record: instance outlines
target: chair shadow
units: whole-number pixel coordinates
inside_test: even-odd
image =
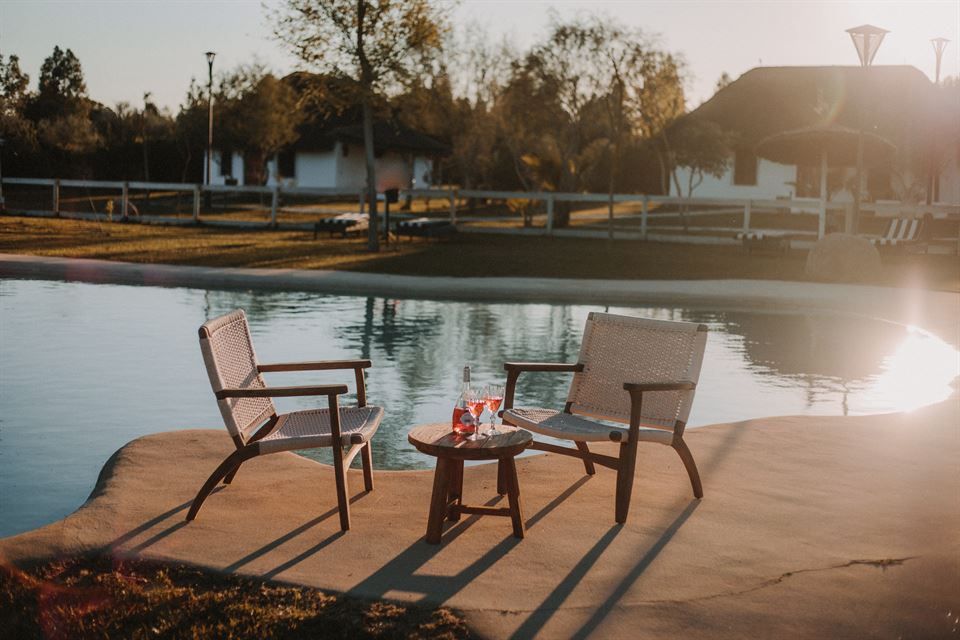
[[[640,560],[622,579],[603,603],[596,607],[591,617],[572,635],[570,639],[579,639],[586,638],[594,632],[610,611],[657,557],[700,504],[698,499],[689,504],[671,523],[657,540],[647,551]]]
[[[348,594],[369,598],[384,597],[389,591],[398,590],[420,594],[419,602],[439,604],[446,601],[484,573],[523,541],[507,533],[503,540],[468,566],[454,575],[417,575],[417,571],[437,554],[442,545],[448,545],[466,532],[482,516],[472,515],[449,526],[443,535],[440,546],[428,545],[421,539],[389,561],[378,570],[350,589]],[[583,476],[527,520],[525,525],[527,529],[534,526],[589,480],[591,476]],[[492,506],[503,500],[503,496],[495,496],[486,502],[484,506]]]
[[[193,498],[172,508],[142,523],[133,529],[119,536],[107,544],[105,548],[110,549],[129,541],[179,512],[187,509],[193,502]],[[178,529],[182,528],[188,522],[182,521],[153,536],[153,537],[146,542],[139,545],[130,550],[139,550],[147,547]],[[215,488],[211,493],[212,495],[224,489],[222,485]]]

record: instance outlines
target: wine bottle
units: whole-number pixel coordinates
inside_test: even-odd
[[[468,435],[474,433],[475,429],[475,420],[469,411],[468,402],[467,402],[470,389],[470,368],[468,364],[463,370],[463,374],[462,389],[453,409],[452,424],[452,431],[457,434],[462,435]]]

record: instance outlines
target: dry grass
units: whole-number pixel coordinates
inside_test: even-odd
[[[97,556],[56,561],[25,571],[0,567],[0,637],[21,639],[42,638],[270,638],[430,638],[455,639],[472,637],[462,618],[447,609],[427,609],[379,601],[367,601],[301,587],[283,585],[234,576],[224,576],[181,565],[170,565]]]
[[[471,234],[461,234],[447,241],[404,240],[377,254],[367,253],[365,237],[314,239],[311,232],[219,229],[199,227],[173,227],[4,216],[0,218],[0,252],[141,262],[227,267],[330,269],[402,274],[449,276],[518,276],[560,278],[666,279],[710,279],[723,278],[804,280],[805,253],[797,251],[786,255],[748,255],[738,247],[699,246],[637,242]],[[873,284],[922,287],[960,292],[960,264],[956,256],[895,254],[885,255],[883,271]]]

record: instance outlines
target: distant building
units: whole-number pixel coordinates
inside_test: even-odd
[[[324,126],[309,124],[302,127],[300,138],[290,147],[267,161],[266,173],[268,185],[279,184],[295,187],[333,188],[359,191],[366,186],[366,162],[362,125]],[[375,166],[378,191],[391,188],[429,188],[433,183],[434,161],[450,152],[449,148],[441,142],[396,122],[379,121],[374,124]],[[212,161],[212,184],[230,184],[243,185],[252,183],[250,172],[245,171],[245,155],[240,151],[215,148]]]
[[[947,154],[941,153],[934,189],[935,201],[960,204],[960,137],[958,133],[956,105],[944,104],[930,80],[913,66],[876,66],[865,72],[861,67],[763,67],[750,70],[686,116],[711,120],[737,135],[737,144],[729,168],[722,177],[705,176],[693,196],[768,199],[783,197],[819,197],[819,167],[784,165],[756,157],[755,145],[770,135],[798,129],[836,125],[858,129],[863,115],[867,130],[887,138],[898,147],[899,166],[866,171],[865,190],[871,200],[902,199],[910,191],[914,199],[925,201],[926,184],[922,174],[925,161],[924,150],[933,136],[941,136],[941,149],[945,143]],[[830,194],[830,200],[849,201],[852,195],[841,187]],[[836,179],[841,184],[854,174],[850,167]],[[678,168],[681,184],[686,184],[688,169]],[[677,196],[675,184],[670,183],[670,195]]]

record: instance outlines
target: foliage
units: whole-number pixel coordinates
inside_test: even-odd
[[[363,121],[367,174],[368,205],[370,214],[369,247],[372,252],[379,250],[373,130],[373,103],[376,92],[388,90],[409,80],[441,46],[446,23],[441,11],[428,0],[286,0],[284,6],[274,13],[275,35],[304,63],[317,71],[344,73],[357,82],[363,109]]]
[[[5,638],[151,638],[156,637],[179,638],[302,638],[468,638],[472,636],[461,618],[448,609],[426,609],[381,601],[367,601],[323,592],[309,588],[277,584],[244,577],[218,575],[191,567],[100,556],[70,558],[49,563],[26,572],[0,565],[0,627]]]
[[[698,118],[690,117],[678,122],[671,133],[671,137],[674,165],[673,177],[677,192],[687,198],[691,197],[693,192],[702,182],[705,175],[711,175],[718,178],[722,177],[729,165],[735,137],[714,122]],[[685,191],[681,185],[676,170],[677,166],[688,168],[688,178]]]

